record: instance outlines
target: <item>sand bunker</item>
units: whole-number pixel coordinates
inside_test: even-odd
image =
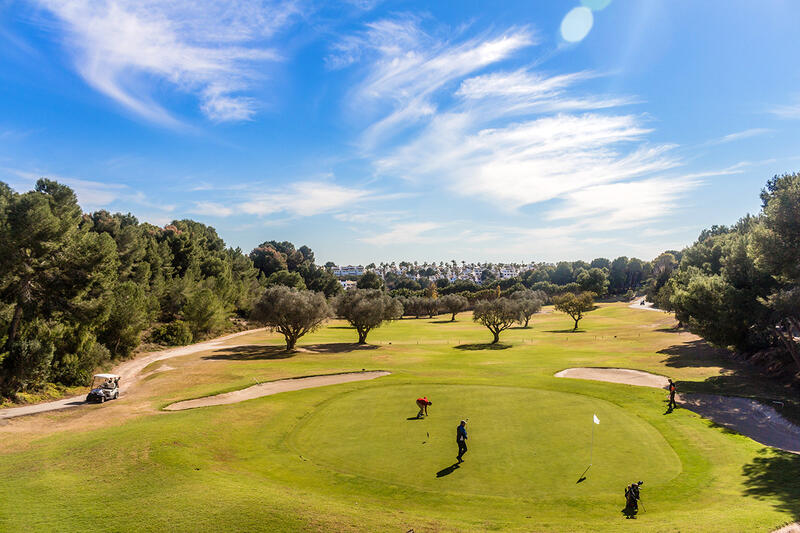
[[[800,428],[787,420],[773,407],[752,399],[705,394],[684,394],[676,397],[680,405],[720,425],[724,426],[765,445],[800,454]],[[665,377],[637,370],[614,368],[571,368],[556,373],[555,377],[562,377],[610,382],[658,388],[665,388],[668,382]]]
[[[286,379],[262,383],[241,390],[195,399],[178,402],[168,405],[164,409],[170,411],[182,410],[209,406],[230,404],[279,393],[357,381],[369,380],[390,374],[390,372],[382,371],[367,371],[365,372],[356,372]]]
[[[560,377],[617,383],[658,388],[666,388],[668,384],[668,379],[663,376],[637,370],[616,368],[570,368],[556,373],[554,377]]]

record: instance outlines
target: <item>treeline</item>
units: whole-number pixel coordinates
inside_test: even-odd
[[[622,256],[612,260],[598,257],[590,262],[580,260],[572,262],[564,261],[555,264],[541,263],[517,276],[504,279],[496,279],[495,274],[489,269],[484,270],[480,284],[467,280],[452,281],[441,278],[432,280],[424,276],[433,269],[419,269],[421,278],[415,279],[390,272],[382,279],[371,271],[358,278],[359,284],[384,287],[394,295],[401,296],[422,296],[433,284],[440,294],[461,294],[466,297],[473,293],[490,294],[482,291],[495,291],[498,287],[504,292],[526,289],[545,292],[548,296],[569,292],[589,291],[602,298],[609,295],[634,297],[636,291],[652,279],[654,271],[654,263]],[[374,276],[369,283],[362,283],[365,276]],[[374,282],[374,277],[381,281]]]
[[[648,286],[648,297],[660,308],[674,311],[681,324],[714,344],[746,355],[759,362],[763,361],[771,372],[777,374],[793,374],[800,380],[800,173],[770,178],[761,194],[762,206],[759,215],[747,215],[732,226],[715,226],[702,232],[695,243],[680,252],[667,252],[654,259],[653,277]]]
[[[297,250],[288,242],[265,242],[246,256],[241,250],[228,248],[213,228],[190,220],[175,221],[163,228],[140,222],[133,216],[102,211],[84,214],[71,188],[42,178],[31,192],[18,193],[0,181],[0,394],[10,396],[51,382],[72,385],[86,383],[95,369],[105,363],[130,356],[147,334],[152,342],[168,345],[184,344],[233,328],[235,319],[248,319],[254,304],[268,286],[286,284],[334,295],[342,289],[331,273],[313,264],[313,252],[305,246]]]

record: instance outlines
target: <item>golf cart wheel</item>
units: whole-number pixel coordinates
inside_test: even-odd
[[[119,395],[119,394],[118,390],[116,393],[115,391],[114,398],[114,399],[118,399]]]
[[[105,396],[101,395],[100,398],[100,403],[104,403],[105,401]]]

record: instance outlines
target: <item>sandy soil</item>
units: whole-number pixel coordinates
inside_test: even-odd
[[[800,533],[800,522],[794,522],[796,523],[789,524],[771,533]]]
[[[150,364],[154,362],[207,350],[220,346],[226,341],[233,338],[258,331],[261,329],[255,329],[236,333],[192,345],[168,349],[143,355],[122,363],[111,372],[121,375],[120,391],[122,395],[134,385],[141,376],[142,370]],[[0,410],[0,420],[62,409],[84,405],[86,394],[50,402]]]
[[[230,404],[280,393],[356,381],[369,380],[388,375],[391,372],[381,371],[364,371],[360,372],[345,373],[286,379],[262,383],[243,389],[222,394],[178,402],[168,405],[164,409],[170,411],[175,411],[210,406]]]
[[[720,425],[735,431],[765,445],[800,454],[800,428],[787,420],[773,407],[751,399],[707,394],[678,395],[677,400],[680,405]],[[558,372],[554,376],[602,381],[658,388],[665,388],[667,381],[665,377],[636,370],[607,368],[573,368]]]

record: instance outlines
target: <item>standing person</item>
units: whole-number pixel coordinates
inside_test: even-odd
[[[433,403],[429,401],[426,396],[416,400],[416,403],[419,408],[419,412],[416,418],[421,418],[423,415],[428,416],[427,407]]]
[[[672,410],[677,407],[675,399],[676,391],[676,386],[670,378],[669,380],[669,384],[668,388],[669,392],[669,397],[668,410]]]
[[[640,486],[644,483],[641,481],[635,482],[625,488],[626,507],[625,511],[628,517],[634,517],[638,512],[638,501],[640,498]]]
[[[466,421],[462,420],[457,428],[457,437],[458,451],[457,460],[459,463],[463,461],[462,457],[467,451],[467,447],[466,442],[467,438],[466,425]]]

